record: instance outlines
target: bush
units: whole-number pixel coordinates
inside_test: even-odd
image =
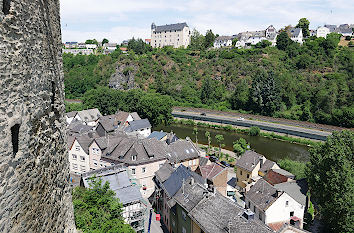
[[[287,158],[285,158],[277,161],[278,165],[283,169],[295,175],[295,178],[298,179],[306,178],[305,171],[306,167],[306,163],[298,161],[294,161]]]
[[[251,136],[258,136],[260,133],[260,128],[256,126],[252,126],[250,129],[249,134]]]

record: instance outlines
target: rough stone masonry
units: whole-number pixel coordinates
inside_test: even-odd
[[[73,210],[71,200],[71,191],[68,179],[69,170],[66,149],[64,114],[64,90],[61,51],[61,40],[59,8],[59,0],[0,0],[0,232],[74,232]]]

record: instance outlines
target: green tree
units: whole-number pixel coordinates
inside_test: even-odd
[[[269,41],[267,40],[263,40],[259,42],[254,46],[257,48],[265,48],[270,46],[273,44]]]
[[[250,149],[250,147],[246,140],[245,139],[241,137],[240,139],[234,142],[233,143],[233,148],[234,152],[238,154],[240,157],[245,151]]]
[[[232,40],[232,46],[235,47],[238,40],[239,39],[235,38]]]
[[[128,49],[133,51],[137,54],[143,54],[148,52],[152,50],[152,47],[144,42],[143,40],[139,38],[140,39],[134,39],[134,36],[128,43]]]
[[[215,136],[215,138],[216,140],[219,145],[219,158],[221,155],[221,151],[222,143],[224,140],[224,139],[223,135],[222,135],[219,134]]]
[[[250,126],[249,135],[252,136],[258,136],[260,133],[260,128],[256,126],[252,126],[251,128]]]
[[[242,79],[241,82],[236,85],[235,90],[232,95],[230,99],[230,101],[232,109],[236,110],[241,109],[246,110],[248,109],[248,105],[250,94],[249,84],[248,83],[246,79]]]
[[[94,232],[99,233],[104,233],[108,232],[112,233],[127,232],[134,232],[130,225],[124,223],[124,220],[122,216],[122,210],[123,206],[115,196],[115,193],[110,189],[108,181],[102,185],[102,180],[94,177],[90,179],[90,187],[87,189],[80,187],[76,187],[73,192],[73,201],[75,220],[76,227],[84,233]]]
[[[332,136],[328,137],[325,143],[315,147],[314,149],[310,151],[310,162],[306,170],[306,174],[311,192],[312,198],[319,205],[319,209],[322,217],[329,227],[331,232],[354,232],[354,216],[353,212],[354,202],[354,132],[347,130],[339,132],[333,132]]]
[[[205,40],[204,36],[201,34],[195,29],[193,29],[191,36],[191,41],[189,46],[187,47],[193,50],[200,50],[204,49],[204,44],[205,44],[204,40]]]
[[[306,178],[305,170],[306,168],[306,163],[304,162],[291,160],[287,158],[283,159],[281,159],[277,161],[277,163],[280,167],[281,168],[295,175],[295,178],[298,179]]]
[[[109,40],[105,38],[102,40],[102,45],[110,42],[109,41]]]
[[[204,48],[207,48],[205,49],[212,47],[213,47],[215,39],[215,35],[213,33],[211,29],[209,30],[207,30],[204,41]]]
[[[211,145],[211,135],[209,131],[206,131],[205,133],[205,137],[206,137],[208,141],[208,146],[207,153],[209,156]]]
[[[85,44],[94,44],[98,45],[98,41],[95,39],[89,39],[85,41]]]
[[[310,36],[309,25],[310,24],[309,20],[308,20],[305,18],[301,18],[296,26],[296,28],[300,28],[302,29],[303,37],[308,37]]]
[[[289,37],[288,33],[285,31],[283,31],[277,36],[276,41],[276,47],[280,50],[286,50],[288,47],[292,42],[290,38]]]

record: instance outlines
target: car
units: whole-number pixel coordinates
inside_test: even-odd
[[[230,167],[230,164],[225,161],[221,161],[221,164],[225,166],[226,167]]]
[[[236,120],[240,121],[244,121],[245,119],[241,117],[237,118]]]
[[[218,159],[216,156],[210,156],[209,159],[211,162],[215,162],[219,160]]]
[[[202,116],[206,116],[206,113],[202,112],[204,113],[199,114]]]

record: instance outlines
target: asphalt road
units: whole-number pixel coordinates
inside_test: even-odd
[[[324,131],[293,126],[268,122],[252,120],[248,119],[227,116],[215,115],[210,114],[202,115],[198,113],[188,112],[173,111],[172,114],[175,117],[189,119],[218,123],[234,125],[246,127],[256,126],[263,130],[270,131],[292,135],[307,138],[325,141],[327,136],[331,135],[331,132]]]

